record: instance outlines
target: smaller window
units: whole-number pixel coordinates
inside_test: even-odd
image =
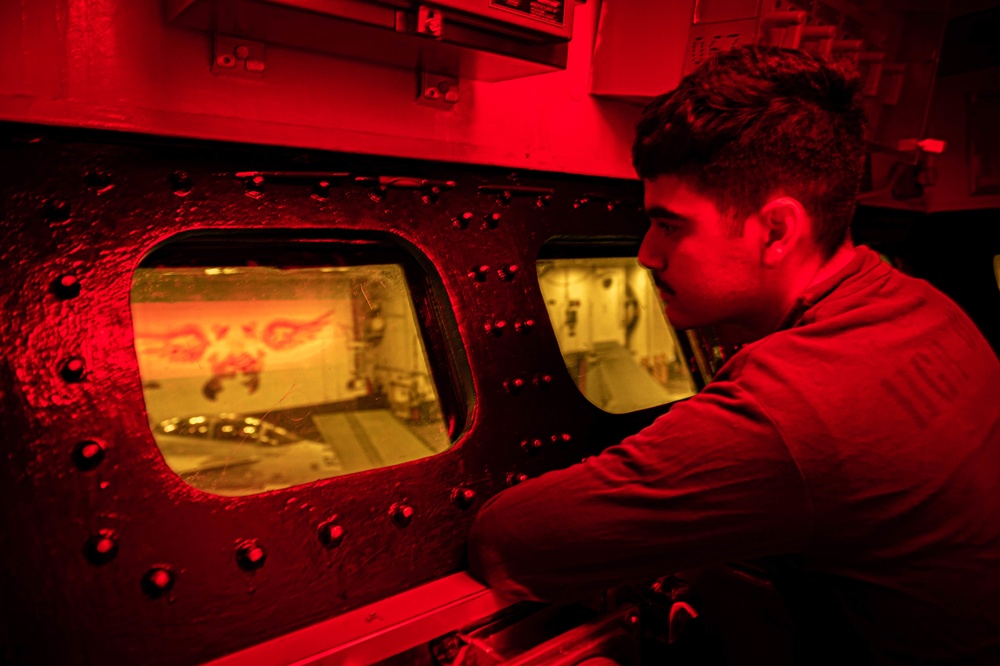
[[[665,317],[664,309],[648,273],[633,257],[541,259],[537,264],[539,284],[567,369],[583,395],[592,403],[607,412],[624,413],[668,403],[691,396],[696,390],[677,336]]]

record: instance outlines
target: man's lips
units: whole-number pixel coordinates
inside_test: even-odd
[[[673,297],[676,293],[670,287],[667,283],[657,280],[655,283],[657,288],[660,292],[662,296],[668,295]]]

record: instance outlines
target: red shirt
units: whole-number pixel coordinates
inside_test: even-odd
[[[676,406],[644,430],[580,464],[541,476],[499,494],[483,507],[469,536],[470,569],[500,591],[542,600],[563,600],[630,582],[647,581],[667,573],[771,555],[796,556],[806,571],[823,579],[868,647],[886,664],[1000,654],[1000,363],[983,336],[951,300],[924,282],[899,273],[861,246],[852,262],[838,274],[807,291],[779,331],[741,349],[703,392]]]

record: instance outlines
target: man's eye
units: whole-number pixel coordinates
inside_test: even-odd
[[[654,226],[661,232],[668,235],[673,233],[677,230],[678,226],[662,221],[654,221]]]

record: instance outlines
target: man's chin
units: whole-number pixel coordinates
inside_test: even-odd
[[[667,307],[665,311],[665,315],[673,328],[678,331],[687,331],[707,325],[698,321],[682,312]]]

